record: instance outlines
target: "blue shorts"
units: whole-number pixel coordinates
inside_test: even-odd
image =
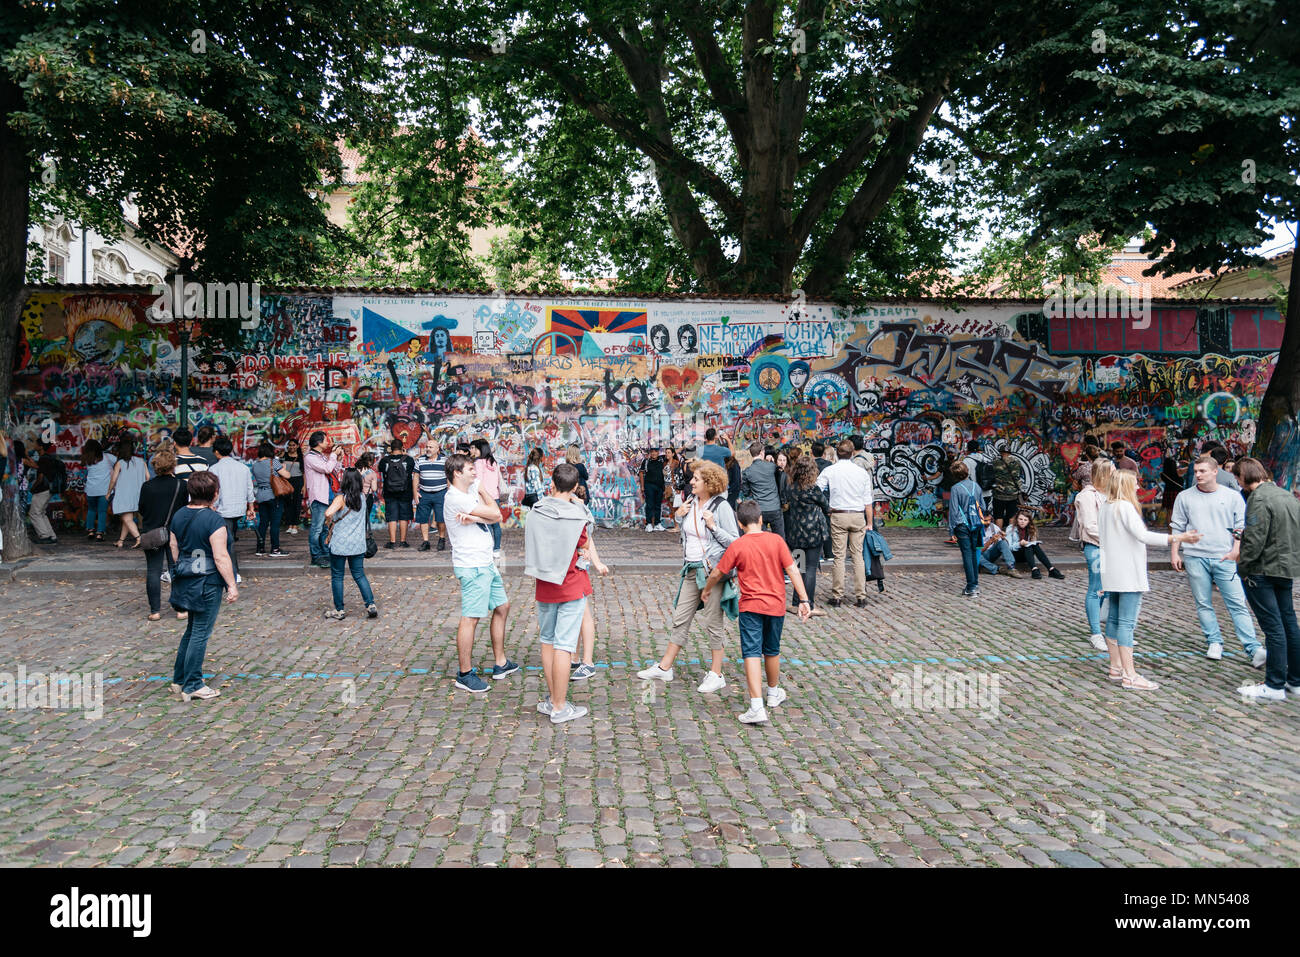
[[[440,524],[444,522],[444,508],[445,491],[434,493],[421,492],[415,514],[415,522],[422,525],[429,524],[431,510],[435,522]]]
[[[578,599],[560,603],[538,603],[538,615],[540,630],[540,643],[553,645],[556,649],[573,654],[577,650],[587,600],[585,596]]]
[[[780,654],[780,641],[785,617],[742,611],[739,615],[739,631],[743,658],[772,657]]]
[[[501,575],[493,564],[484,567],[474,568],[452,567],[461,587],[461,616],[467,618],[484,618],[496,608],[507,603],[507,599]]]

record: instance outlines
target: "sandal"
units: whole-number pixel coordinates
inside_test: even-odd
[[[162,618],[159,612],[154,612],[149,615],[148,618],[149,621],[158,621]]]
[[[1108,669],[1108,679],[1114,681],[1124,681],[1124,676],[1121,670],[1117,671],[1113,669]]]
[[[140,536],[135,536],[135,542],[130,547],[134,549],[140,548]]]
[[[1136,690],[1149,691],[1158,689],[1159,685],[1135,673],[1133,676],[1124,676],[1122,685],[1125,690]]]
[[[94,534],[95,541],[100,542],[104,542],[104,535],[102,532],[98,532]]]

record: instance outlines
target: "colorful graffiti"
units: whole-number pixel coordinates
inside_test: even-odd
[[[1216,437],[1240,454],[1252,445],[1259,403],[1275,362],[1282,318],[1268,306],[1155,304],[1150,327],[1135,331],[1104,315],[1089,327],[1026,310],[1024,302],[960,307],[928,303],[868,305],[849,311],[827,305],[694,300],[526,299],[443,294],[406,297],[285,292],[263,295],[261,321],[231,351],[200,335],[188,354],[192,425],[213,424],[248,454],[264,436],[277,444],[316,428],[328,430],[349,461],[397,436],[409,447],[427,434],[446,442],[486,436],[504,465],[513,521],[517,521],[526,453],[540,445],[550,466],[562,460],[566,446],[579,445],[589,468],[592,510],[605,525],[635,525],[642,511],[638,469],[648,446],[691,446],[713,425],[736,442],[804,442],[861,433],[877,460],[876,477],[892,521],[935,525],[942,517],[937,475],[946,452],[972,438],[986,440],[984,458],[1007,446],[1021,471],[1023,491],[1045,522],[1066,520],[1070,473],[1087,434],[1127,442],[1141,468],[1145,499],[1154,500],[1166,448],[1192,437]],[[75,459],[84,441],[131,428],[156,443],[176,425],[182,372],[179,341],[172,326],[148,322],[149,295],[93,290],[33,291],[27,299],[13,404],[19,438],[49,437],[69,461],[73,489],[81,482]]]

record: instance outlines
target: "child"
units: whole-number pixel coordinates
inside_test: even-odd
[[[739,503],[736,516],[743,534],[727,548],[706,582],[700,601],[707,603],[711,589],[731,570],[735,568],[741,596],[739,619],[741,646],[750,701],[748,710],[739,716],[740,722],[748,724],[767,722],[767,714],[761,692],[759,657],[762,657],[768,685],[766,707],[774,707],[786,700],[787,694],[779,685],[779,662],[780,640],[785,614],[785,591],[783,577],[787,575],[800,599],[798,607],[801,621],[811,616],[811,606],[797,566],[783,539],[774,533],[762,531],[763,515],[757,502],[750,500]]]
[[[995,559],[1001,557],[1006,565],[1006,574],[1015,578],[1024,577],[1015,567],[1014,557],[1003,530],[996,522],[985,519],[983,550],[979,560],[980,569],[995,575],[999,573],[999,567],[988,558],[991,554]]]
[[[503,517],[499,507],[475,484],[473,470],[468,456],[457,454],[446,457],[446,472],[448,486],[444,501],[444,514],[452,555],[452,566],[461,588],[461,616],[456,635],[459,672],[454,687],[473,693],[487,692],[488,686],[470,664],[474,636],[479,619],[491,613],[490,634],[494,655],[493,680],[499,680],[519,670],[519,666],[505,657],[504,649],[505,624],[509,611],[503,580],[493,560],[493,539],[488,525],[499,523]]]
[[[595,522],[589,510],[573,493],[580,480],[576,466],[564,462],[554,470],[552,492],[533,507],[525,527],[525,574],[535,577],[542,664],[549,695],[536,706],[539,712],[548,716],[554,725],[586,716],[589,709],[567,701],[571,660],[581,636],[590,581],[586,571],[578,567],[579,559],[585,555],[603,576],[609,569],[601,563],[592,546],[590,532]]]
[[[1030,569],[1032,578],[1036,580],[1041,579],[1042,573],[1035,563],[1035,558],[1047,569],[1052,579],[1064,579],[1064,574],[1049,561],[1037,537],[1036,527],[1029,512],[1019,511],[1007,533],[1008,543],[1013,554],[1018,557],[1023,556]]]

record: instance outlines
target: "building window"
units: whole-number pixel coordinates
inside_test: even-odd
[[[56,283],[62,283],[66,281],[66,257],[54,251],[47,251],[47,256],[46,269],[48,281]]]

